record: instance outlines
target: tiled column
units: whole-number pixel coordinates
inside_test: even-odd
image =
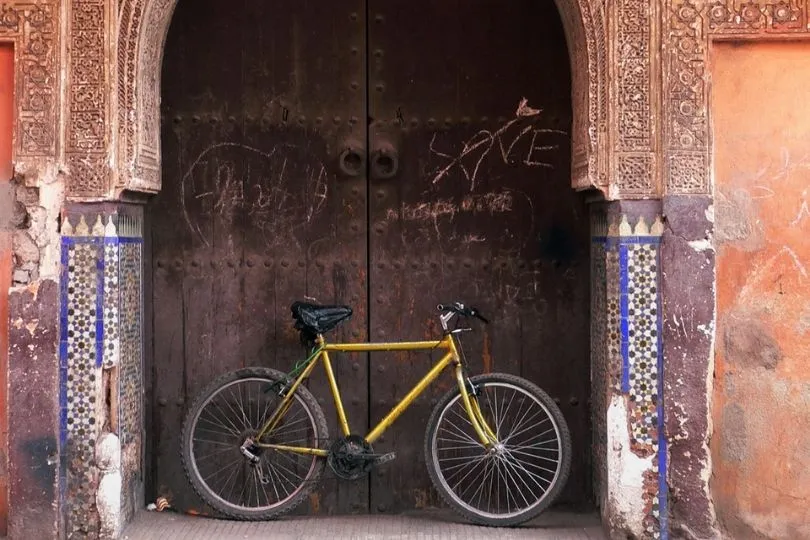
[[[595,481],[596,494],[601,504],[603,517],[613,533],[646,538],[667,538],[666,442],[664,437],[662,384],[663,366],[661,350],[660,243],[664,227],[660,215],[660,203],[653,201],[639,201],[593,205],[592,211],[592,369]]]
[[[79,205],[66,210],[62,223],[62,262],[60,334],[60,393],[61,499],[68,537],[114,537],[133,512],[142,492],[143,377],[142,372],[142,219],[139,208],[119,205]]]

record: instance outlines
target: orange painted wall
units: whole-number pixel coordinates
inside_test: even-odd
[[[810,43],[793,42],[715,43],[711,52],[711,107],[714,141],[715,203],[715,235],[717,254],[717,292],[718,314],[713,402],[714,432],[711,445],[713,464],[711,487],[721,525],[733,539],[764,538],[795,539],[810,538]]]
[[[12,271],[12,244],[11,233],[0,228],[0,536],[6,535],[8,512],[8,398],[7,394],[8,380],[8,332],[9,328],[8,291],[11,285]],[[0,44],[0,182],[11,181],[13,168],[12,163],[14,108],[14,52],[12,44]]]

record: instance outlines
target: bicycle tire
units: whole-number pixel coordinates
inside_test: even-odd
[[[503,464],[503,460],[489,462],[493,455],[487,452],[477,439],[464,409],[459,388],[454,388],[442,397],[434,408],[427,425],[424,444],[427,468],[434,486],[448,505],[471,522],[487,526],[504,527],[515,526],[535,518],[548,508],[558,497],[565,485],[570,471],[571,457],[571,441],[569,429],[559,408],[547,393],[529,381],[510,374],[494,373],[472,377],[470,381],[485,396],[489,395],[488,389],[495,388],[518,390],[534,401],[540,411],[544,411],[552,424],[558,443],[557,448],[559,457],[553,478],[546,490],[538,499],[522,509],[501,514],[490,511],[486,512],[463,500],[461,482],[475,471],[463,472],[470,467],[476,468],[484,462],[481,482],[479,499],[483,497],[484,489],[488,489],[490,502],[494,485],[498,488],[497,501],[503,500],[500,490],[501,483],[505,486],[506,510],[510,508],[508,483],[504,478],[522,472],[516,465]],[[461,419],[467,423],[469,442],[453,429],[444,431],[444,440],[453,446],[439,447],[439,425],[445,417],[449,418],[450,412],[457,414],[457,407],[462,411]],[[513,459],[515,455],[522,454],[533,457],[533,461],[549,459],[552,447],[538,441],[533,445],[519,446],[522,450],[515,450],[503,455]],[[527,461],[521,465],[527,479],[523,487],[531,487],[532,474],[539,472],[542,467],[535,469],[527,457],[519,457]],[[497,420],[497,394],[494,398],[496,427],[499,432],[507,419]],[[459,449],[470,454],[456,457],[451,453],[440,459],[439,455],[441,451],[453,452]],[[440,470],[440,460],[451,462],[447,469],[458,469],[451,474]],[[451,486],[448,476],[453,480],[462,473],[466,475],[455,486]],[[475,476],[467,482],[473,485],[480,476]],[[511,402],[501,412],[505,414],[511,406]],[[499,438],[509,440],[513,435]],[[489,488],[485,488],[488,478],[490,483]],[[533,480],[539,486],[543,485],[537,480]],[[485,409],[487,404],[483,403],[481,407]]]
[[[289,469],[282,470],[281,463],[276,470],[272,464],[268,464],[268,474],[278,499],[278,503],[258,506],[260,495],[257,484],[256,491],[256,507],[243,506],[227,500],[210,485],[212,478],[206,479],[201,472],[203,457],[195,454],[195,441],[201,446],[209,440],[194,439],[205,408],[216,403],[215,399],[219,394],[225,400],[225,390],[231,388],[231,398],[234,397],[233,385],[246,382],[256,382],[257,387],[287,380],[286,374],[269,368],[254,367],[242,369],[224,374],[210,384],[201,392],[188,412],[184,421],[182,433],[182,462],[186,475],[194,490],[207,504],[224,517],[249,521],[274,519],[292,510],[304,501],[318,483],[326,463],[325,458],[316,456],[303,456],[312,460],[299,485],[282,500],[277,487],[297,483],[289,478]],[[245,427],[247,431],[258,428],[267,413],[268,406],[260,413],[261,399],[277,398],[276,394],[264,392],[256,396],[256,421],[252,418],[253,406],[249,401],[252,394],[248,393],[249,419],[242,408],[242,417],[235,416],[229,420],[223,431],[218,433],[224,438],[224,442],[212,441],[207,444],[223,445],[221,452],[229,456],[235,453],[244,460],[243,471],[252,467],[239,449],[246,433],[232,434],[235,429],[233,419],[240,420],[252,425]],[[292,400],[305,412],[304,422],[309,421],[312,427],[312,447],[325,448],[328,438],[328,428],[322,409],[307,388],[299,386]],[[267,459],[270,455],[278,457],[290,454],[266,449],[261,457]],[[264,483],[260,482],[268,501],[273,492],[268,493]],[[226,409],[219,407],[215,418],[219,419]],[[252,473],[259,481],[264,473],[256,473],[255,466]],[[230,473],[239,475],[238,459],[234,459],[236,473]],[[212,433],[213,429],[199,427],[200,431]],[[269,461],[260,461],[261,472]],[[288,418],[292,413],[292,407],[283,418]],[[242,406],[242,395],[240,389],[239,399]],[[249,488],[247,502],[251,501]],[[246,477],[249,473],[241,472]],[[293,432],[301,430],[297,427]]]

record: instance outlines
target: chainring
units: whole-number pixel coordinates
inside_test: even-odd
[[[355,480],[367,475],[374,465],[374,456],[372,447],[363,437],[353,434],[336,440],[331,444],[327,461],[333,472],[340,478],[348,480]]]

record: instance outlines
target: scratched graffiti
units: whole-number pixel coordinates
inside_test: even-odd
[[[452,136],[438,132],[433,135],[429,147],[430,154],[442,162],[430,171],[429,176],[434,185],[455,174],[459,174],[470,183],[470,191],[474,191],[481,174],[494,164],[553,169],[552,154],[560,148],[559,137],[568,135],[566,131],[541,127],[541,110],[529,107],[525,97],[520,103],[513,118],[507,121],[494,131],[482,130],[460,143],[454,142]]]
[[[213,221],[230,224],[241,222],[251,229],[263,231],[267,246],[296,242],[295,232],[311,223],[324,209],[328,196],[329,173],[321,161],[294,145],[288,144],[277,145],[267,151],[243,144],[223,142],[215,144],[205,149],[193,160],[181,179],[181,207],[185,224],[206,246],[210,246],[209,230]]]
[[[403,204],[398,210],[389,209],[386,216],[389,221],[399,220],[416,222],[423,221],[434,222],[443,217],[447,217],[452,220],[455,215],[462,213],[480,214],[485,213],[490,215],[511,212],[513,203],[513,196],[510,191],[504,191],[481,194],[470,194],[459,201],[441,198],[415,204]]]

